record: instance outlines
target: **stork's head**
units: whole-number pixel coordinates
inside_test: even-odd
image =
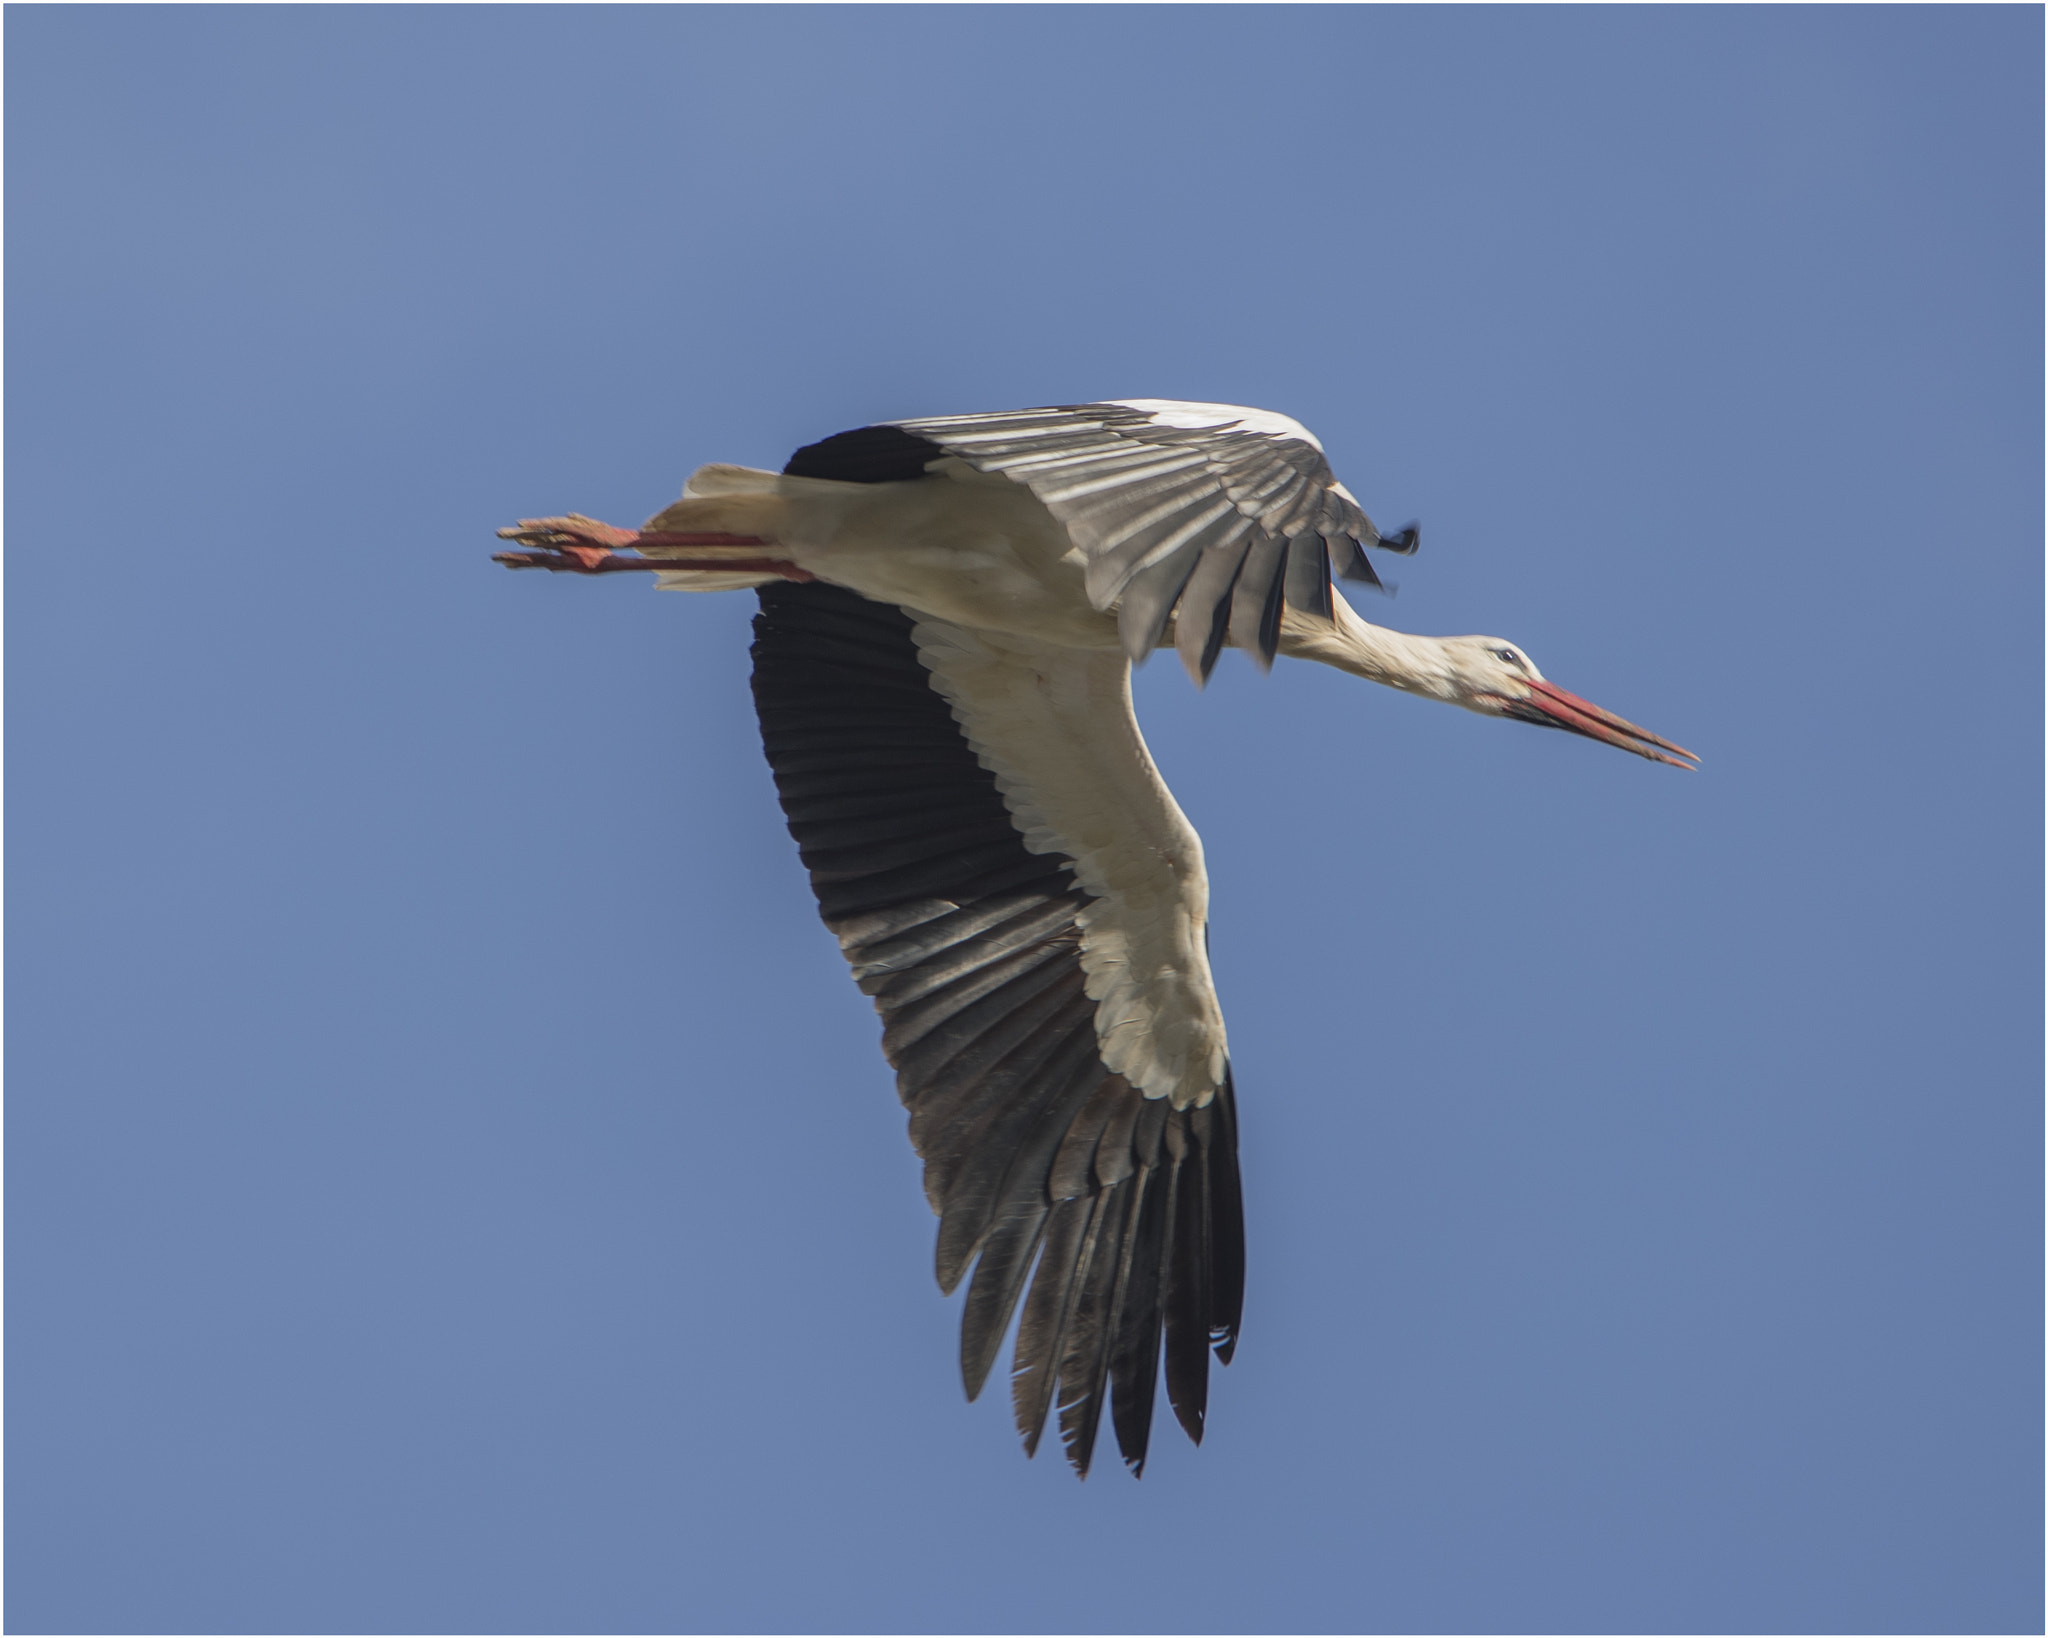
[[[1680,767],[1694,767],[1698,758],[1674,744],[1548,682],[1520,646],[1491,636],[1441,639],[1446,695],[1452,702],[1483,714],[1509,717],[1598,739],[1644,757]]]

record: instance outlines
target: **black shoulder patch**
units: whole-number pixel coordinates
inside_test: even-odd
[[[926,463],[943,457],[946,452],[933,442],[893,426],[877,425],[846,431],[797,450],[783,469],[786,475],[864,483],[907,481],[924,476]]]

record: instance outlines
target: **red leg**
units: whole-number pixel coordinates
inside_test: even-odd
[[[686,547],[729,548],[772,544],[759,537],[719,533],[639,532],[620,529],[577,514],[522,520],[518,526],[497,531],[500,537],[534,549],[494,554],[494,560],[514,569],[533,568],[589,574],[629,571],[706,570],[772,574],[794,581],[811,581],[816,577],[788,562],[759,557],[714,557],[685,560],[616,555],[627,547]]]

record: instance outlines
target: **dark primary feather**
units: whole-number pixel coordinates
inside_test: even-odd
[[[823,583],[764,587],[756,625],[754,691],[769,763],[825,918],[877,1008],[939,1229],[936,1270],[948,1292],[971,1273],[961,1329],[961,1367],[970,1398],[980,1390],[1022,1296],[1012,1393],[1020,1432],[1034,1451],[1055,1408],[1068,1458],[1085,1475],[1107,1398],[1119,1449],[1134,1471],[1143,1468],[1163,1343],[1170,1402],[1189,1436],[1200,1439],[1210,1349],[1227,1358],[1237,1333],[1244,1266],[1231,1087],[1206,1108],[1173,1112],[1103,1066],[1080,964],[1079,909],[1087,902],[1066,859],[1027,852],[992,776],[976,759],[916,655],[907,614]],[[863,430],[799,452],[809,476],[835,477],[850,469],[884,482],[920,453]],[[844,439],[849,465],[833,460]]]
[[[1087,591],[1096,608],[1118,607],[1122,641],[1133,660],[1151,653],[1170,619],[1177,619],[1176,645],[1192,671],[1206,679],[1226,634],[1267,665],[1276,653],[1283,607],[1328,617],[1332,561],[1342,577],[1379,585],[1363,548],[1414,549],[1414,531],[1383,539],[1362,509],[1338,485],[1322,453],[1311,442],[1235,423],[1193,428],[1168,426],[1143,409],[1110,402],[971,415],[915,418],[891,426],[939,450],[1027,485],[1065,527],[1085,561]],[[882,428],[840,436],[867,439]]]

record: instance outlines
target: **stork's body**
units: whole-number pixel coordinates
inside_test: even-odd
[[[596,572],[637,563],[673,590],[762,588],[754,686],[771,767],[826,917],[878,1008],[940,1226],[939,1279],[948,1291],[973,1264],[961,1349],[969,1395],[978,1392],[1021,1292],[1014,1398],[1028,1448],[1034,1449],[1056,1392],[1069,1456],[1084,1473],[1106,1397],[1126,1461],[1142,1467],[1163,1332],[1169,1396],[1187,1432],[1200,1438],[1210,1348],[1227,1361],[1237,1333],[1243,1268],[1228,1044],[1206,957],[1208,892],[1200,841],[1151,763],[1131,709],[1129,661],[1169,643],[1202,680],[1224,645],[1306,658],[1466,708],[1562,726],[1665,762],[1677,748],[1547,684],[1520,650],[1495,638],[1417,638],[1367,624],[1331,588],[1329,567],[1374,582],[1363,547],[1413,550],[1414,531],[1383,541],[1296,422],[1230,406],[1131,401],[863,428],[800,450],[783,474],[711,465],[637,536],[576,517],[535,520],[504,533],[534,550],[500,555],[509,563]]]

